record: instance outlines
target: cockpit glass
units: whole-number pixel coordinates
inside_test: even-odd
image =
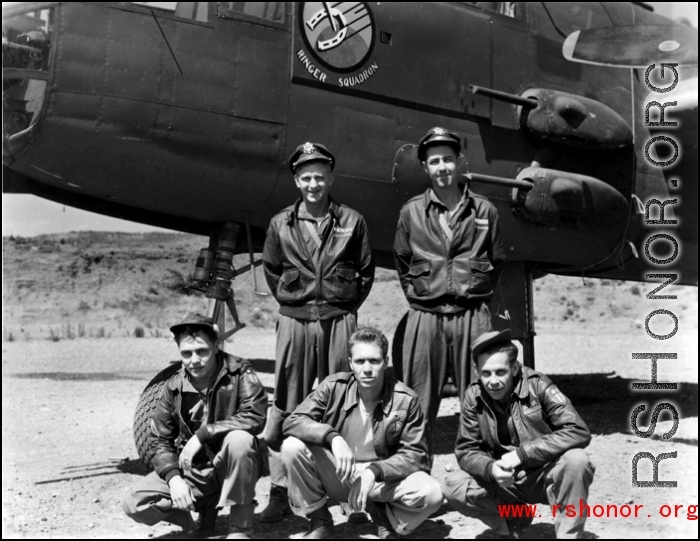
[[[280,24],[285,22],[285,2],[219,2],[219,8],[218,13],[220,17],[227,18],[237,18],[237,15],[243,14],[253,18]]]
[[[2,32],[3,69],[16,69],[38,71],[48,71],[50,64],[52,41],[54,30],[54,8],[47,8],[22,13],[14,16],[3,17]]]
[[[176,17],[193,20],[205,23],[209,21],[209,2],[132,2],[134,4],[165,11]]]

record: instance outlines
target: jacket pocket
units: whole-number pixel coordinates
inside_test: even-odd
[[[298,268],[292,268],[294,269],[289,269],[283,272],[278,283],[278,300],[283,301],[291,301],[298,300],[302,294],[302,290],[300,276],[300,272]]]
[[[470,258],[469,265],[471,272],[471,280],[469,289],[469,293],[474,294],[488,294],[492,292],[491,273],[494,268],[488,258]]]
[[[355,269],[345,265],[337,265],[334,270],[329,285],[331,296],[330,300],[340,302],[350,302],[357,300],[359,285],[359,274]]]
[[[430,280],[431,262],[426,260],[417,262],[411,264],[408,274],[409,279],[410,278],[414,293],[417,296],[425,296],[429,294],[430,288]]]

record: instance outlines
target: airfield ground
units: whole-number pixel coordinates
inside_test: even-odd
[[[202,298],[182,295],[181,284],[203,239],[184,235],[153,237],[82,235],[4,240],[2,378],[3,412],[2,488],[3,500],[3,538],[183,538],[178,528],[162,523],[152,528],[133,523],[124,516],[119,503],[128,487],[146,473],[133,446],[132,419],[137,397],[154,374],[176,358],[176,350],[164,329],[189,309],[203,307]],[[589,519],[586,529],[592,538],[698,538],[698,521],[689,519],[687,507],[698,503],[698,447],[697,288],[675,288],[679,300],[658,306],[644,297],[649,285],[606,281],[547,277],[535,283],[538,336],[536,340],[537,368],[548,374],[572,400],[594,435],[588,450],[597,468],[589,505],[644,505],[638,518],[606,517]],[[266,387],[272,388],[274,358],[274,301],[245,292],[248,278],[237,283],[241,315],[250,325],[226,345],[228,350],[252,360]],[[393,273],[381,270],[374,290],[360,314],[360,322],[392,331],[406,306]],[[466,518],[444,505],[440,514],[427,521],[411,538],[495,538],[492,531],[475,519]],[[441,480],[457,467],[452,453],[459,403],[452,397],[443,401],[436,429],[437,455],[433,474]],[[659,480],[677,480],[678,488],[636,488],[631,483],[632,458],[639,452],[662,453],[677,452],[677,458],[660,462]],[[638,403],[648,406],[639,422],[645,430],[649,413],[659,402],[673,402],[680,414],[678,429],[670,440],[660,438],[673,424],[663,412],[652,438],[638,438],[630,429],[630,413]],[[679,381],[679,391],[645,393],[631,390],[631,382],[650,380],[650,361],[632,360],[631,352],[677,352],[678,360],[659,360],[659,381]],[[679,319],[679,336],[661,343],[647,337],[643,320],[653,307],[672,309]],[[256,526],[256,537],[281,538],[302,533],[305,521],[293,518],[269,527]],[[373,525],[348,525],[336,505],[332,510],[338,526],[335,538],[376,537]],[[551,510],[541,507],[541,515],[525,533],[528,538],[554,538]],[[269,478],[263,477],[257,484],[259,510],[265,506]],[[639,479],[652,479],[649,461],[641,461]],[[226,520],[220,519],[221,534]]]

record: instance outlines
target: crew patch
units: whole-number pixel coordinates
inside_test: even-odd
[[[562,405],[567,405],[567,400],[566,398],[556,385],[552,385],[547,388],[546,392],[550,399],[557,404]]]

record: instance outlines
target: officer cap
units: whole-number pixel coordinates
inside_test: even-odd
[[[335,164],[335,157],[325,146],[317,143],[307,142],[298,146],[293,154],[289,158],[288,163],[291,171],[294,173],[297,167],[303,163],[314,160],[319,160],[329,162],[332,172]]]
[[[216,325],[213,319],[197,313],[189,313],[181,322],[170,327],[170,331],[175,335],[182,331],[185,327],[205,327],[210,329],[218,336],[219,332],[218,325]]]
[[[484,350],[493,345],[503,343],[511,343],[511,329],[506,329],[501,331],[493,331],[487,332],[479,336],[472,344],[472,354],[474,362],[476,362],[478,357]]]
[[[461,151],[461,144],[459,136],[456,133],[450,132],[443,128],[439,127],[433,127],[420,140],[418,144],[417,153],[420,162],[425,161],[427,147],[433,145],[440,144],[447,145],[453,148],[458,156]]]

